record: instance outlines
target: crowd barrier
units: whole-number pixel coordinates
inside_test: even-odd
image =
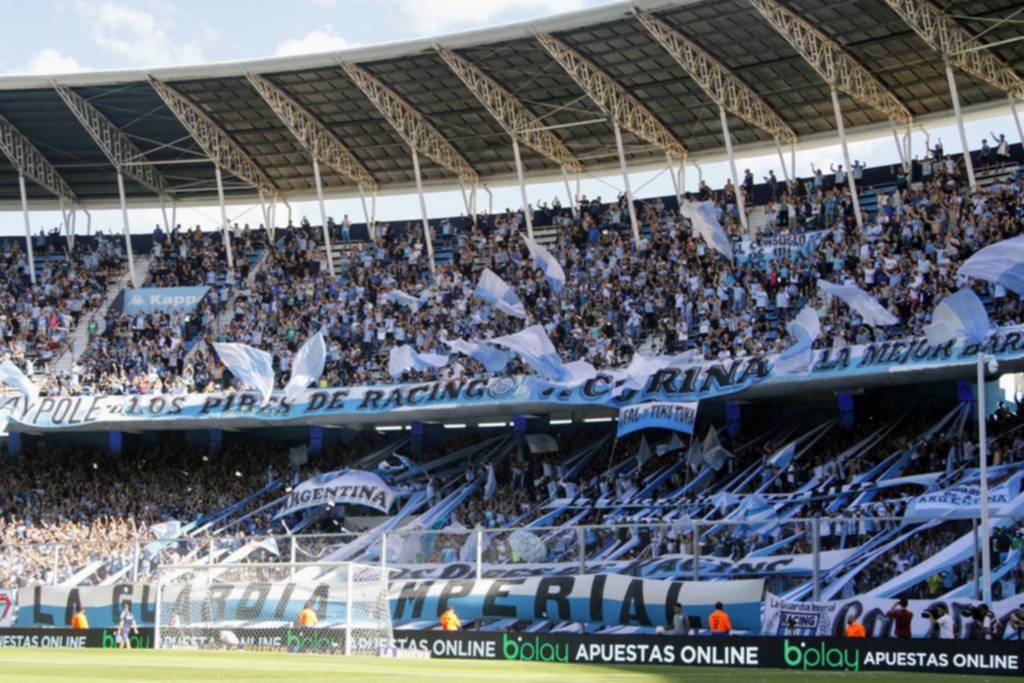
[[[395,632],[394,647],[428,653],[431,658],[612,665],[659,665],[682,667],[769,669],[854,673],[893,672],[942,673],[1021,677],[1024,673],[1024,643],[1012,641],[861,639],[814,637],[715,637],[606,635],[563,633],[449,632],[413,630]],[[0,648],[113,648],[117,646],[112,629],[5,629],[0,631]],[[258,648],[343,653],[344,629],[294,629],[270,636],[260,630]],[[133,647],[145,649],[153,647],[153,629],[143,627],[133,638]],[[206,635],[190,635],[190,647],[219,646],[212,632]],[[254,646],[257,636],[236,628],[241,647]]]

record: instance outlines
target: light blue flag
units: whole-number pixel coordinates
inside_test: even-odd
[[[295,355],[292,362],[290,379],[284,390],[285,396],[288,401],[294,403],[311,383],[318,381],[323,373],[326,359],[326,348],[322,334],[318,331],[307,340],[300,348]]]
[[[481,363],[489,373],[498,373],[503,371],[511,358],[511,354],[488,344],[468,341],[459,339],[455,340],[442,340],[452,351],[469,356]]]
[[[529,251],[535,266],[543,272],[552,291],[559,294],[565,286],[566,278],[563,268],[556,258],[546,249],[537,242],[524,234],[523,238]]]
[[[274,374],[271,354],[242,343],[226,343],[214,342],[213,346],[217,354],[223,363],[244,386],[259,393],[261,397],[261,406],[267,405],[271,398],[274,386]]]
[[[987,339],[989,328],[989,318],[983,304],[976,294],[970,289],[962,289],[943,299],[935,308],[932,315],[932,323],[924,328],[929,343],[939,345],[958,338],[963,338],[970,344],[979,344]]]
[[[1019,295],[1024,295],[1024,234],[985,247],[966,260],[957,274],[997,284]]]
[[[512,317],[527,318],[525,307],[513,288],[506,283],[496,274],[488,268],[485,268],[481,275],[474,295],[487,302]]]
[[[564,366],[556,350],[543,327],[538,323],[513,334],[489,339],[488,343],[503,347],[515,352],[541,376],[554,381],[560,381],[566,376]]]

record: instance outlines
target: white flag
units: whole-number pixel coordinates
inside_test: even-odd
[[[387,298],[394,302],[400,306],[405,306],[408,308],[412,308],[414,312],[420,309],[430,296],[430,292],[425,292],[417,297],[405,293],[400,290],[395,290],[388,293]]]
[[[326,351],[325,344],[322,334],[318,331],[307,340],[299,349],[293,358],[290,379],[284,390],[285,397],[291,404],[296,401],[310,384],[320,379],[324,369],[326,358]]]
[[[452,351],[466,355],[480,362],[488,372],[496,373],[502,372],[510,360],[511,354],[488,344],[459,340],[442,340]]]
[[[730,240],[717,218],[717,207],[713,201],[704,201],[698,203],[684,202],[680,209],[681,215],[690,220],[694,227],[707,244],[725,256],[732,262],[733,254]]]
[[[846,285],[836,285],[820,278],[817,282],[818,288],[826,294],[840,298],[851,308],[858,313],[866,324],[875,327],[893,325],[899,322],[898,318],[885,308],[875,299],[866,292],[854,286]]]
[[[244,386],[259,393],[261,397],[261,406],[265,406],[270,401],[274,387],[274,376],[272,358],[270,353],[239,343],[226,343],[214,342],[213,346],[217,354],[223,363]]]
[[[524,234],[523,238],[530,253],[535,266],[543,272],[552,291],[559,294],[564,287],[566,279],[564,271],[561,265],[553,255],[541,245]]]
[[[9,359],[0,363],[0,383],[16,388],[27,400],[30,404],[35,402],[39,396],[39,387]]]
[[[513,288],[506,283],[496,274],[488,268],[484,268],[474,294],[510,316],[526,319],[527,315],[525,307]]]
[[[389,374],[394,378],[398,378],[404,371],[420,371],[439,368],[447,364],[449,357],[445,355],[416,352],[412,346],[404,345],[390,349],[389,354]]]
[[[562,380],[564,373],[564,365],[542,325],[536,324],[510,335],[489,339],[488,343],[501,346],[515,352],[541,376],[556,381]]]
[[[813,362],[813,344],[819,335],[821,329],[819,316],[811,306],[805,306],[793,321],[787,324],[787,332],[796,339],[795,343],[780,354],[773,364],[773,368],[779,372],[794,373],[809,371]]]
[[[989,319],[983,304],[976,294],[970,289],[962,289],[951,295],[944,298],[935,308],[932,315],[932,324],[925,326],[924,331],[930,344],[942,344],[957,338],[964,338],[968,343],[975,344],[983,342],[988,337]]]
[[[497,484],[495,471],[493,463],[488,463],[487,468],[487,477],[483,496],[484,500],[489,500],[493,498],[497,488]]]
[[[962,275],[997,284],[1020,295],[1024,294],[1024,234],[985,247],[967,259],[958,271],[958,275]]]

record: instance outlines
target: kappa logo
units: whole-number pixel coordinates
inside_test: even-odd
[[[129,304],[133,306],[140,306],[144,304],[142,297],[138,295],[134,295],[129,299]]]

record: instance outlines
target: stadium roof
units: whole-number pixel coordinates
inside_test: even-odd
[[[145,164],[130,167],[155,171],[170,197],[186,205],[215,202],[214,166],[150,80],[165,83],[213,120],[283,198],[308,200],[316,195],[309,154],[246,77],[261,74],[324,125],[385,193],[411,192],[415,186],[412,161],[406,141],[379,111],[342,65],[356,64],[396,93],[434,128],[485,185],[516,182],[511,137],[435,50],[446,47],[484,72],[543,122],[589,174],[618,168],[612,122],[536,37],[547,33],[582,55],[645,106],[696,162],[724,156],[718,106],[634,16],[633,7],[643,8],[703,49],[763,100],[798,137],[800,146],[818,144],[836,134],[829,84],[762,15],[751,0],[644,1],[614,4],[535,21],[426,39],[305,56],[183,67],[0,78],[0,115],[45,157],[85,207],[109,207],[117,204],[117,169],[56,89],[62,85],[93,106],[138,149],[126,157]],[[782,0],[781,4],[834,41],[922,123],[949,121],[953,112],[941,56],[890,5],[918,4],[907,0]],[[981,43],[1019,78],[1024,62],[1024,41],[1020,41],[1019,0],[944,1],[942,10]],[[980,115],[1005,112],[1008,94],[958,69],[959,94],[966,113]],[[842,93],[842,107],[851,138],[889,133],[888,115]],[[738,150],[775,150],[773,136],[733,115],[729,122]],[[664,167],[665,150],[625,132],[630,169]],[[559,164],[520,144],[529,180],[562,179]],[[19,207],[18,170],[0,153],[0,209]],[[425,187],[452,189],[459,179],[453,172],[420,153]],[[159,198],[152,185],[126,170],[126,191],[130,204],[156,206]],[[322,163],[325,191],[330,196],[356,195],[359,186]],[[226,173],[228,199],[256,199],[256,185]],[[28,193],[34,207],[58,205],[53,193],[30,181]]]

